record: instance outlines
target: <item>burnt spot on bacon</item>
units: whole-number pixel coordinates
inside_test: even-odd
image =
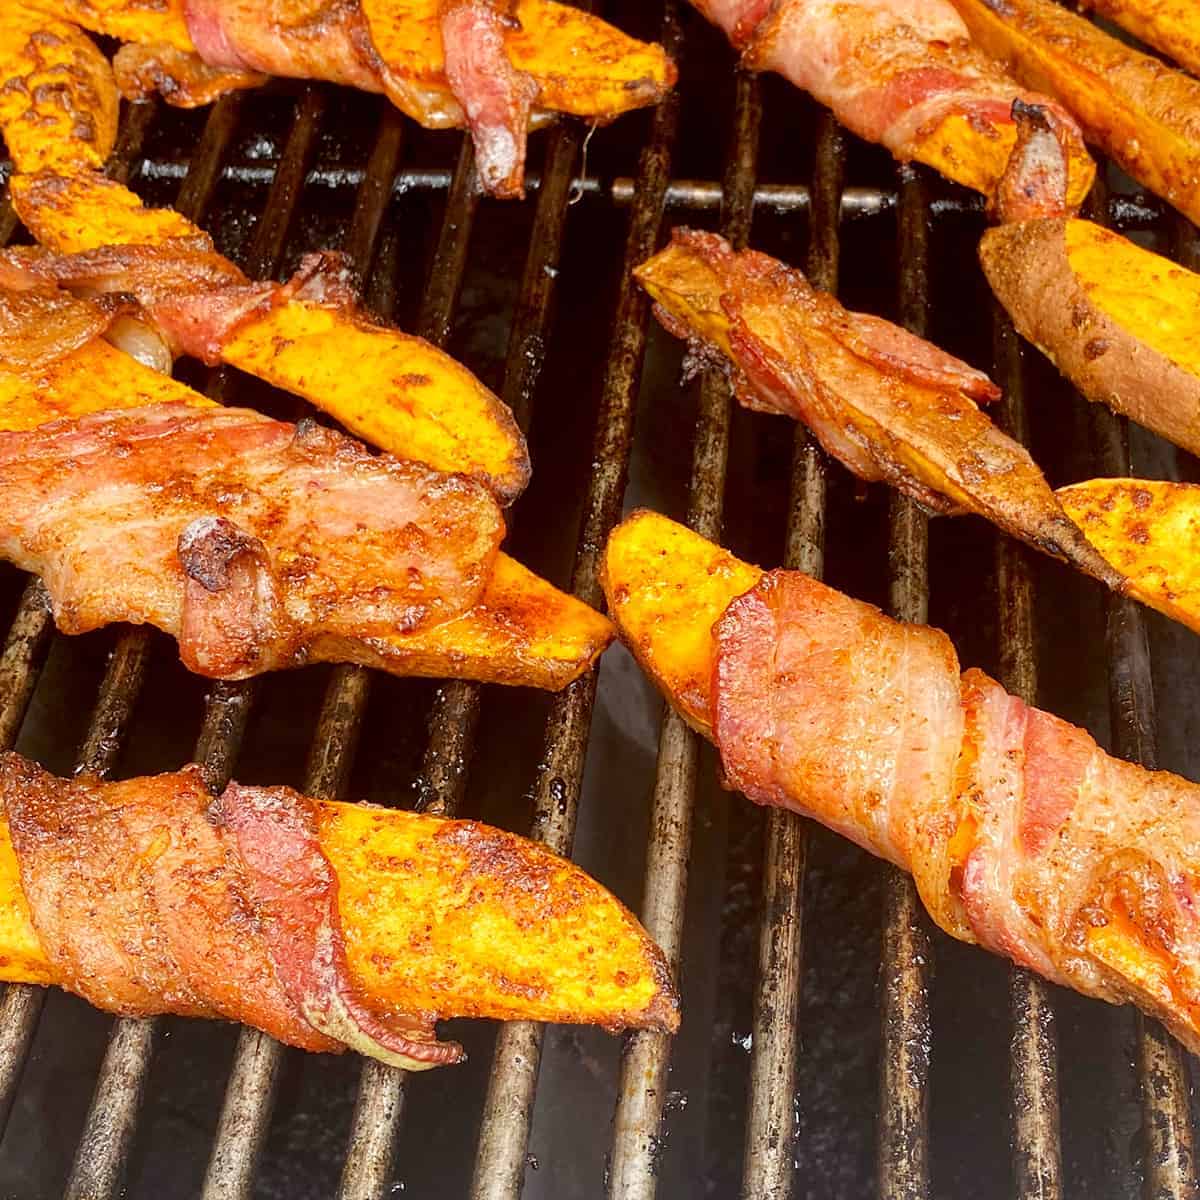
[[[1066,139],[1067,133],[1060,118],[1044,105],[1027,103],[1018,98],[1013,101],[1011,115],[1017,130],[1017,140],[999,185],[994,203],[995,216],[1003,223],[1066,216],[1071,210],[1067,202],[1068,169]]]
[[[461,1062],[464,1053],[457,1043],[439,1043],[434,1036],[432,1016],[399,1014],[375,1009],[356,987],[350,975],[338,913],[336,875],[320,848],[317,824],[311,801],[287,788],[245,788],[232,783],[220,799],[221,820],[233,838],[247,873],[247,886],[264,923],[269,953],[278,977],[308,1022],[317,1030],[357,1051],[409,1070]]]

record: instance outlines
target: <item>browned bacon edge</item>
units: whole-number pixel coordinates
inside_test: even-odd
[[[0,285],[8,289],[55,286],[103,297],[134,297],[173,355],[191,355],[211,366],[219,363],[222,348],[248,321],[292,300],[307,300],[340,310],[352,310],[357,302],[354,275],[345,257],[336,251],[305,254],[294,276],[284,283],[250,281],[238,268],[206,244],[190,239],[177,239],[151,246],[127,245],[107,246],[74,254],[59,254],[37,247],[21,247],[0,253]]]
[[[462,1061],[461,1046],[435,1040],[432,1015],[375,1012],[350,977],[338,911],[336,873],[320,848],[314,802],[288,788],[251,789],[232,782],[216,800],[205,789],[199,769],[112,784],[86,778],[60,780],[12,752],[0,756],[0,792],[35,930],[63,986],[109,1012],[140,1016],[166,1012],[227,1019],[255,1026],[292,1045],[335,1053],[348,1049],[412,1070]]]
[[[357,0],[330,0],[310,6],[302,21],[296,21],[277,0],[254,6],[210,0],[185,0],[184,12],[190,34],[200,57],[210,68],[233,73],[233,86],[247,86],[244,73],[323,79],[373,92],[406,92],[405,82],[394,78],[373,47],[368,26]],[[509,0],[443,0],[440,15],[448,84],[474,137],[480,181],[488,192],[502,197],[523,196],[525,149],[531,113],[541,91],[533,77],[513,67],[505,49],[503,31],[516,20]],[[130,87],[141,91],[167,73],[178,76],[168,84],[189,102],[208,93],[213,80],[161,55],[150,55],[129,64]]]
[[[1200,1049],[1200,910],[1196,907],[1200,861],[1200,786],[1165,772],[1151,772],[1107,756],[1087,733],[1010,695],[979,670],[958,674],[958,661],[946,635],[927,627],[903,624],[798,572],[774,571],[729,605],[714,627],[711,703],[713,735],[728,779],[754,801],[783,806],[808,815],[912,872],[930,915],[953,936],[978,944],[1082,993],[1116,1003],[1130,1001],[1162,1021],[1193,1051]]]

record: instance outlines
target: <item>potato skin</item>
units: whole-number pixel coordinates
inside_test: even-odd
[[[1012,318],[1019,333],[1045,353],[1084,396],[1136,421],[1194,454],[1200,454],[1200,379],[1141,341],[1098,308],[1068,261],[1066,245],[1067,217],[993,227],[986,232],[980,246],[980,260],[993,291]]]

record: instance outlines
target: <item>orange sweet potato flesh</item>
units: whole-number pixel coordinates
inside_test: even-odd
[[[72,22],[90,31],[127,42],[146,44],[163,43],[178,50],[194,52],[195,48],[187,29],[183,0],[20,0],[27,8],[39,10]]]
[[[974,39],[985,51],[1002,62],[1023,85],[1055,96],[1076,117],[1087,139],[1100,147],[1126,171],[1195,221],[1200,220],[1200,193],[1194,183],[1200,175],[1200,82],[1169,68],[1156,59],[1132,49],[1052,0],[952,0]]]
[[[1089,7],[1176,61],[1193,73],[1200,73],[1200,9],[1195,0],[1090,0]]]
[[[676,80],[675,68],[660,46],[635,40],[592,14],[549,0],[517,0],[513,8],[514,26],[505,36],[505,50],[514,67],[532,77],[539,89],[537,109],[606,121],[632,109],[657,103]],[[440,0],[361,0],[374,48],[388,66],[390,99],[409,115],[431,127],[461,125],[461,111],[446,78],[439,14]]]
[[[583,673],[613,640],[612,623],[588,605],[554,587],[507,556],[499,554],[479,604],[453,620],[411,633],[363,640],[329,641],[313,648],[313,660],[354,661],[399,675],[450,678],[559,690]],[[0,430],[28,429],[58,418],[76,418],[109,408],[173,402],[202,406],[214,403],[181,383],[143,365],[99,338],[29,376],[0,370]]]
[[[1096,548],[1129,579],[1129,594],[1200,633],[1200,485],[1135,479],[1096,479],[1065,487],[1057,492],[1064,507]]]
[[[480,824],[336,802],[318,803],[321,846],[337,874],[339,910],[351,972],[359,987],[379,1005],[410,1013],[599,1024],[613,1029],[629,1027],[672,1031],[678,1026],[678,1000],[662,955],[632,915],[609,892],[573,864],[531,841]],[[31,922],[6,821],[0,818],[0,981],[52,984],[56,981]]]
[[[710,698],[713,647],[711,630],[731,601],[754,587],[763,571],[745,562],[691,530],[655,512],[641,510],[632,514],[611,533],[602,562],[602,583],[609,610],[623,642],[676,710],[701,734],[711,737]]]
[[[511,503],[525,488],[531,471],[525,441],[509,409],[467,369],[423,339],[367,322],[354,314],[293,300],[241,325],[222,348],[222,360],[272,384],[300,395],[333,416],[350,431],[384,450],[442,469],[470,474],[484,481],[502,503]]]
[[[30,11],[11,0],[0,6],[0,129],[17,170],[28,172],[51,169],[64,172],[102,166],[115,144],[118,114],[118,95],[111,67],[94,43],[73,24],[48,15]]]

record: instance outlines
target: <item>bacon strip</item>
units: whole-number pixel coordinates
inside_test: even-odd
[[[527,135],[532,108],[540,92],[537,83],[527,74],[515,69],[507,57],[503,34],[515,19],[500,12],[494,0],[444,0],[441,12],[441,29],[445,53],[446,72],[452,91],[462,106],[474,139],[479,175],[486,191],[502,198],[522,197]]]
[[[348,1048],[412,1070],[461,1061],[461,1046],[435,1041],[432,1014],[378,1013],[359,994],[347,963],[337,903],[337,877],[320,847],[313,801],[287,788],[256,789],[231,783],[217,801],[205,789],[199,769],[118,783],[57,779],[14,753],[0,756],[0,791],[35,929],[62,985],[106,1011],[141,1016],[168,1012],[186,1016],[221,1017],[260,1028],[282,1041],[308,1050],[339,1052]]]
[[[1014,99],[1043,108],[1067,159],[1087,161],[1082,135],[1070,114],[1056,102],[1022,89],[997,65],[972,44],[966,26],[948,0],[751,0],[691,0],[696,7],[726,32],[750,69],[776,71],[831,109],[842,124],[863,138],[884,145],[902,162],[918,156],[920,145],[948,116],[962,115],[981,138],[996,138],[998,130],[1011,125]]]
[[[1200,1049],[1200,930],[1195,901],[1200,850],[1200,786],[1163,772],[1149,772],[1107,756],[1085,732],[1023,703],[978,670],[961,675],[949,641],[931,629],[901,624],[796,572],[772,572],[730,605],[713,630],[712,727],[727,778],[751,798],[806,813],[912,872],[933,917],[952,935],[981,945],[1086,994],[1117,1003],[1130,1001],[1162,1020],[1192,1050]]]
[[[315,815],[310,802],[288,788],[244,788],[232,782],[221,798],[222,821],[233,837],[248,874],[250,895],[263,920],[270,957],[279,978],[313,1029],[359,1052],[408,1070],[457,1063],[464,1057],[460,1044],[435,1041],[432,1015],[414,1016],[376,1011],[356,989],[350,977],[338,914],[336,876],[320,848]]]
[[[108,411],[0,436],[0,555],[44,576],[58,624],[65,632],[84,632],[115,621],[149,622],[178,637],[184,664],[201,674],[231,679],[302,662],[324,642],[355,641],[435,624],[475,605],[489,576],[504,528],[500,510],[486,489],[470,480],[371,453],[353,440],[308,422],[295,426],[240,409],[192,407],[175,403]]]

